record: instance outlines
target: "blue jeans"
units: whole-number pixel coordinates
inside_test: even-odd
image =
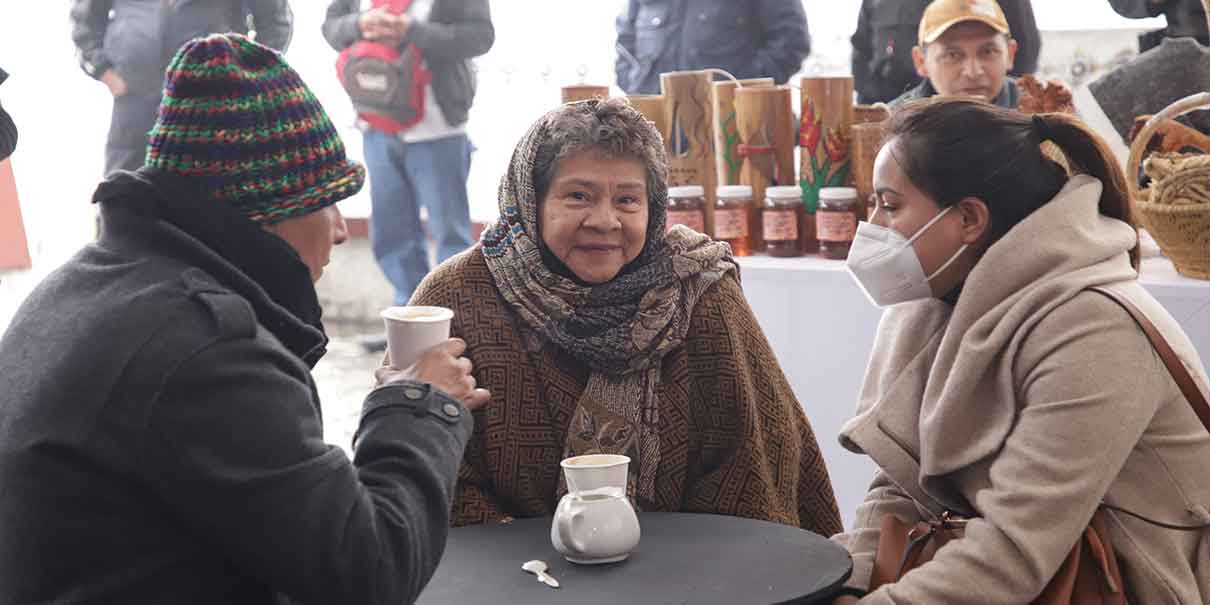
[[[365,160],[369,174],[372,214],[370,224],[371,241],[376,260],[395,290],[395,304],[406,304],[421,281],[430,270],[425,233],[420,221],[420,206],[428,210],[428,233],[436,243],[438,263],[472,246],[467,185],[472,147],[466,135],[462,134],[424,142],[406,143],[394,135],[368,128],[363,135]]]

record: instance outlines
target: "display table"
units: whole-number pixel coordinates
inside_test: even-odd
[[[827,463],[846,528],[851,527],[857,504],[861,501],[875,470],[872,460],[841,449],[836,438],[841,427],[853,414],[881,311],[870,303],[840,262],[815,257],[783,258],[753,256],[739,258],[744,291],[791,385],[809,417]],[[1204,363],[1210,359],[1210,283],[1179,276],[1166,258],[1144,259],[1140,282],[1166,307],[1193,341]]]
[[[674,513],[644,513],[640,515],[641,541],[627,560],[615,564],[579,565],[565,561],[550,545],[550,517],[515,520],[509,523],[469,526],[451,530],[440,566],[417,602],[421,605],[561,604],[566,605],[650,605],[680,603],[731,605],[831,603],[831,597],[851,573],[851,558],[842,547],[816,534],[785,525],[728,516]],[[534,558],[548,563],[550,573],[562,586],[551,589],[520,569],[523,563]]]

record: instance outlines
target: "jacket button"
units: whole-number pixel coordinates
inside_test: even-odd
[[[653,17],[651,20],[651,24],[655,27],[659,27],[662,23],[662,19],[659,17]]]
[[[447,416],[456,418],[456,417],[460,416],[461,412],[458,406],[454,404],[450,403],[443,404],[443,411]]]
[[[417,388],[406,388],[403,392],[404,397],[410,400],[419,400],[424,398],[424,392]]]

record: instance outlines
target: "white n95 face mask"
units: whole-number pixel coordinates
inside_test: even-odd
[[[860,222],[845,265],[874,306],[883,307],[933,297],[929,281],[949,267],[969,246],[965,243],[936,271],[927,276],[911,244],[948,212],[953,206],[944,209],[908,239],[895,230],[866,221]]]

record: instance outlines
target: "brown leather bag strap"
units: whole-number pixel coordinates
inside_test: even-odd
[[[1210,406],[1188,370],[1167,341],[1150,320],[1130,301],[1118,293],[1103,287],[1094,287],[1089,288],[1106,296],[1124,308],[1142,329],[1149,339],[1182,393],[1207,430],[1210,431]]]

